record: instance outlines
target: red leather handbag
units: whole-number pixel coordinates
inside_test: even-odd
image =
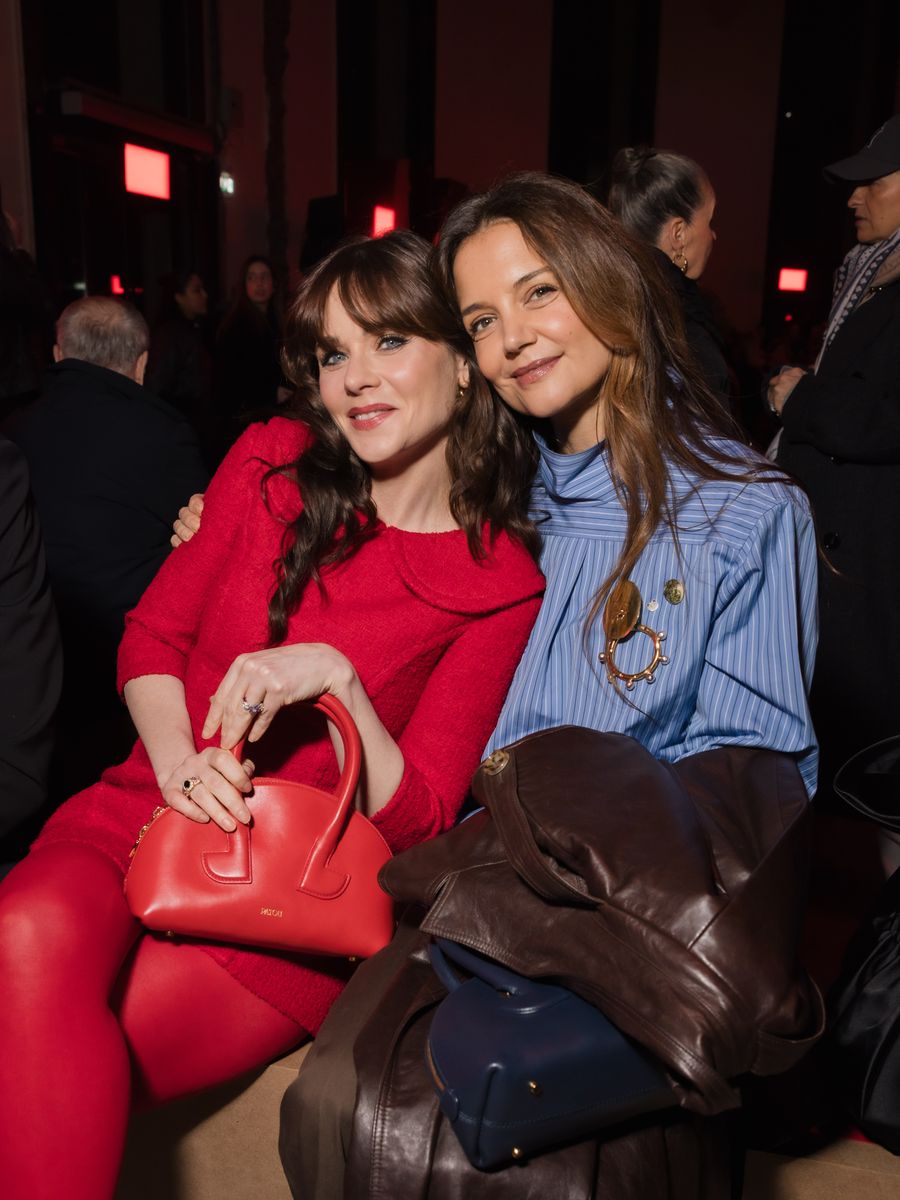
[[[338,728],[344,748],[344,764],[335,795],[301,783],[264,777],[253,780],[253,793],[245,800],[253,815],[250,823],[229,834],[214,823],[196,823],[171,808],[159,808],[140,834],[124,884],[126,899],[133,913],[150,929],[200,938],[327,955],[369,957],[388,943],[394,931],[393,902],[378,886],[376,875],[392,854],[381,835],[367,818],[352,808],[361,761],[360,737],[348,712],[338,700],[326,693],[313,704]]]

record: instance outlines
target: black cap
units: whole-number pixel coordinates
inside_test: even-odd
[[[833,179],[857,182],[878,178],[900,170],[900,113],[891,118],[877,130],[865,146],[858,154],[825,167],[825,174]]]

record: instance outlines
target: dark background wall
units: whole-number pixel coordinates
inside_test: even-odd
[[[688,153],[705,165],[719,197],[717,246],[704,281],[734,328],[748,334],[764,319],[770,331],[788,316],[799,322],[819,320],[827,309],[831,272],[852,238],[843,191],[824,184],[821,166],[858,148],[875,127],[900,107],[900,7],[895,0],[859,0],[851,9],[836,0],[595,0],[367,0],[92,0],[0,0],[0,189],[61,300],[79,283],[97,291],[117,272],[146,305],[158,274],[187,260],[203,269],[224,301],[246,254],[268,250],[290,282],[344,231],[368,228],[375,203],[393,206],[399,220],[432,237],[452,202],[514,168],[548,169],[588,183],[601,176],[612,152],[624,143],[647,142]],[[170,202],[124,196],[121,184],[121,145],[130,138],[172,154],[173,192]],[[807,266],[811,282],[806,296],[779,296],[774,284],[779,266]],[[225,197],[216,187],[220,170],[232,174],[236,191]]]

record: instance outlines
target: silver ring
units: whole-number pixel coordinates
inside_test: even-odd
[[[198,777],[193,776],[185,779],[184,780],[181,785],[181,790],[184,796],[189,797],[194,789],[203,781]]]
[[[266,711],[262,702],[250,703],[245,699],[242,702],[242,706],[243,710],[255,717],[258,717]]]

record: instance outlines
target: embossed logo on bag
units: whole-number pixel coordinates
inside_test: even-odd
[[[260,915],[268,917],[282,918],[284,914],[282,909],[267,907],[262,907],[260,910]]]

